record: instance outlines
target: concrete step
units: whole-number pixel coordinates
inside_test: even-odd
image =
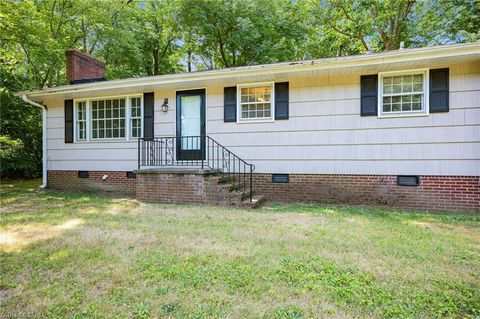
[[[257,208],[265,201],[265,197],[262,195],[254,195],[252,199],[252,201],[250,201],[250,198],[246,198],[246,199],[242,201],[241,205],[245,208]]]

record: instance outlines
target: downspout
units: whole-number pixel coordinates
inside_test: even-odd
[[[25,102],[34,106],[42,108],[42,183],[41,188],[43,189],[47,187],[47,107],[28,99],[27,95],[22,95],[22,100]]]

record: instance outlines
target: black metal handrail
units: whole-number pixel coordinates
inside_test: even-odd
[[[246,162],[212,138],[208,136],[184,136],[180,137],[164,137],[142,138],[138,138],[138,169],[149,167],[197,167],[203,169],[207,168],[228,178],[237,189],[241,190],[244,194],[248,192],[250,200],[252,202],[253,188],[253,173],[255,166]]]

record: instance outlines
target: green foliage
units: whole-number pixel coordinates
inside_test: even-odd
[[[480,39],[480,2],[476,0],[429,0],[425,1],[407,0],[314,0],[310,1],[274,0],[162,0],[140,1],[98,0],[26,0],[22,1],[0,1],[0,45],[1,135],[19,143],[10,143],[9,155],[20,154],[31,164],[16,162],[23,167],[9,167],[9,173],[2,169],[2,174],[16,174],[33,175],[33,167],[40,167],[39,110],[34,110],[7,92],[44,88],[64,84],[66,79],[64,50],[75,48],[89,53],[106,62],[107,79],[145,76],[285,61],[358,54],[370,50],[376,51],[397,49],[403,40],[408,47],[475,41]]]
[[[18,98],[12,95],[9,91],[0,88],[0,171],[0,177],[37,177],[41,172],[42,137],[41,120],[41,110],[28,104],[24,103]]]
[[[150,312],[151,314],[150,306],[146,303],[142,302],[134,305],[133,308],[132,315],[133,313],[133,318],[140,319],[145,319],[150,318]]]
[[[9,76],[23,76],[22,89],[41,88],[65,83],[64,50],[76,47],[105,61],[107,65],[107,78],[111,79],[129,77],[173,73],[187,70],[197,70],[360,53],[366,50],[390,50],[398,48],[400,41],[405,41],[407,46],[473,41],[480,39],[480,3],[474,0],[430,0],[426,1],[404,0],[385,1],[375,0],[328,0],[302,1],[280,0],[240,0],[228,1],[206,0],[167,0],[137,1],[51,0],[39,1],[28,0],[24,1],[1,1],[0,6],[0,36],[3,44],[0,48],[0,56]]]
[[[274,318],[279,319],[299,319],[303,318],[303,314],[301,308],[297,306],[288,306],[286,307],[281,307],[276,309],[275,312]]]

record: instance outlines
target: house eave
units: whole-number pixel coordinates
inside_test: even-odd
[[[222,80],[252,76],[297,73],[312,71],[329,70],[333,72],[340,72],[347,69],[375,68],[384,65],[420,61],[424,60],[439,61],[443,59],[465,58],[480,59],[480,42],[466,44],[446,45],[442,46],[400,50],[378,53],[300,61],[238,67],[196,72],[144,77],[115,80],[54,87],[41,90],[18,92],[17,96],[26,95],[32,99],[38,100],[50,96],[95,92],[112,89],[124,89],[141,88],[164,85],[174,85],[180,83],[191,82]]]

